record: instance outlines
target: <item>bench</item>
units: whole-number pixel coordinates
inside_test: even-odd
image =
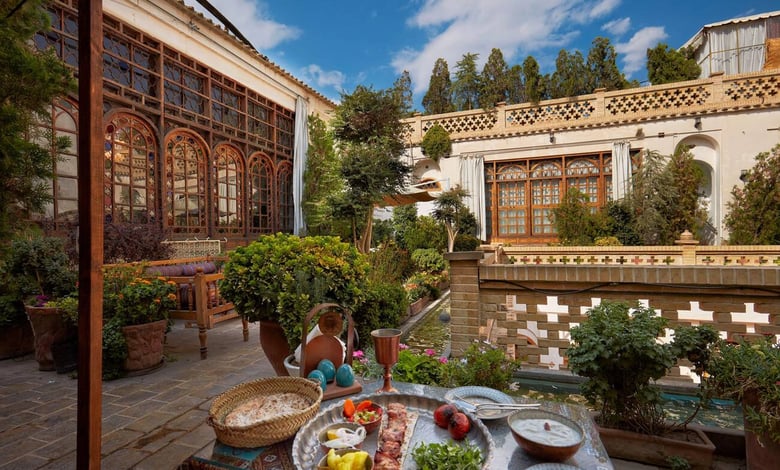
[[[207,359],[207,330],[213,328],[216,323],[239,317],[235,311],[232,303],[222,298],[219,292],[219,281],[224,278],[221,268],[227,256],[206,256],[195,258],[181,258],[138,263],[144,265],[144,274],[150,276],[160,276],[178,284],[176,307],[170,311],[171,318],[186,320],[185,327],[197,327],[200,346],[200,353],[201,359]],[[247,321],[242,318],[243,334],[243,341],[248,341],[249,333]]]

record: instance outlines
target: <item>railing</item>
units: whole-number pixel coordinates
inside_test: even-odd
[[[600,90],[592,94],[560,99],[543,101],[537,104],[526,103],[507,106],[501,103],[493,110],[480,109],[460,112],[425,116],[420,115],[404,120],[407,130],[407,142],[418,145],[427,131],[436,124],[443,126],[453,141],[539,133],[574,128],[612,126],[622,123],[664,119],[679,116],[691,116],[758,108],[780,107],[780,69],[758,72],[725,76],[721,73],[705,79],[607,92]]]

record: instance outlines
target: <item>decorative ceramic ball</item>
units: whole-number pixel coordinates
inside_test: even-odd
[[[316,369],[310,372],[307,376],[307,378],[319,381],[321,387],[323,391],[326,391],[327,385],[327,381],[325,375],[320,370]]]
[[[343,387],[347,387],[351,386],[354,382],[355,378],[353,368],[348,364],[342,364],[337,370],[335,375],[336,385]]]
[[[327,359],[322,359],[317,366],[317,370],[321,371],[325,377],[327,382],[331,382],[334,380],[336,373],[336,369],[334,364],[331,360]]]

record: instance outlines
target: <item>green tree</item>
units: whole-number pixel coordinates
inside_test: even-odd
[[[673,196],[672,205],[668,208],[669,232],[666,236],[665,244],[673,244],[684,230],[688,230],[695,234],[700,234],[707,223],[707,212],[702,206],[700,199],[701,195],[700,190],[704,177],[702,170],[694,161],[693,155],[688,147],[684,145],[679,145],[669,160],[666,171],[670,173],[672,184]]]
[[[406,204],[408,205],[397,206],[393,208],[392,222],[397,245],[402,249],[407,249],[406,239],[405,234],[416,224],[417,218],[417,209],[415,204]]]
[[[624,76],[620,71],[617,65],[617,55],[613,46],[610,42],[608,38],[598,37],[593,40],[591,48],[588,53],[587,62],[586,62],[589,78],[589,93],[599,88],[604,88],[607,90],[617,90],[627,88],[629,85]]]
[[[545,96],[544,81],[539,71],[539,66],[536,60],[532,56],[528,56],[524,61],[522,66],[523,72],[525,95],[528,102],[536,104]]]
[[[438,162],[441,157],[449,155],[452,149],[452,145],[450,137],[447,131],[439,123],[435,123],[425,134],[421,144],[421,148],[424,155],[433,160]]]
[[[376,91],[369,87],[358,86],[352,94],[342,94],[341,103],[336,109],[333,123],[335,136],[339,141],[341,153],[340,173],[344,183],[344,190],[329,198],[335,216],[350,222],[354,244],[363,253],[367,253],[371,246],[374,207],[387,195],[397,193],[406,185],[411,168],[400,158],[404,151],[402,109],[391,90]]]
[[[556,68],[551,77],[549,90],[550,98],[556,98],[571,97],[589,93],[593,90],[588,89],[587,70],[584,57],[580,51],[576,51],[571,54],[561,49],[556,60]]]
[[[605,228],[599,213],[594,213],[588,203],[588,196],[580,191],[575,187],[569,187],[566,192],[559,206],[553,209],[553,221],[561,244],[569,246],[586,246],[593,245],[595,238],[603,234]]]
[[[468,192],[459,186],[457,186],[452,189],[441,193],[434,202],[434,209],[431,216],[437,221],[443,223],[447,232],[447,243],[448,253],[453,251],[455,239],[460,229],[460,222],[463,215],[469,211],[468,207],[463,203],[463,199],[468,196]]]
[[[770,152],[762,152],[756,156],[756,163],[747,173],[744,178],[744,187],[734,186],[731,192],[732,200],[727,203],[727,212],[724,223],[729,231],[729,242],[733,244],[751,245],[749,244],[772,245],[780,244],[780,145],[776,145]]]
[[[343,186],[339,174],[339,160],[334,148],[334,141],[332,133],[328,130],[324,121],[317,116],[311,114],[308,118],[309,143],[306,168],[304,172],[304,186],[302,206],[309,235],[327,235],[333,232],[332,227],[333,223],[331,207],[327,203],[329,196],[340,192]]]
[[[521,66],[515,63],[509,70],[507,75],[508,91],[507,104],[518,104],[526,101],[525,88],[523,80],[523,70]]]
[[[447,235],[445,227],[430,216],[418,216],[414,225],[407,230],[404,235],[404,239],[407,250],[411,253],[418,249],[433,248],[443,252],[447,247]]]
[[[693,48],[689,47],[680,50],[670,49],[666,43],[659,43],[656,47],[647,50],[647,62],[648,78],[652,85],[662,84],[697,79],[701,73],[701,68],[696,61],[693,54]]]
[[[455,79],[452,85],[452,100],[456,111],[462,111],[475,109],[479,108],[480,77],[477,71],[476,61],[480,55],[473,53],[466,53],[456,65]]]
[[[412,83],[410,75],[408,71],[404,70],[394,83],[393,88],[393,95],[398,102],[404,117],[409,117],[413,111],[413,100]]]
[[[664,171],[665,167],[664,157],[657,152],[645,152],[643,161],[633,178],[633,184],[629,195],[631,208],[635,218],[636,231],[639,235],[643,245],[663,245],[665,241],[665,236],[669,231],[669,222],[666,216],[666,210],[673,202],[673,195],[671,190],[659,190],[659,188],[672,188],[671,174]]]
[[[47,110],[54,99],[65,96],[77,88],[71,71],[56,55],[52,48],[42,52],[33,46],[32,39],[37,32],[50,29],[49,17],[43,7],[50,2],[42,0],[30,0],[26,2],[5,0],[0,3],[0,42],[4,45],[0,49],[0,240],[9,240],[12,233],[22,227],[31,213],[42,213],[47,202],[51,201],[52,195],[47,181],[53,178],[54,162],[58,155],[69,143],[68,139],[56,138],[50,133],[43,132],[35,123],[46,122]]]
[[[446,60],[440,57],[434,65],[428,88],[422,100],[422,105],[426,114],[441,114],[450,112],[454,110],[452,102],[452,84]]]
[[[493,48],[483,68],[480,81],[481,85],[481,89],[479,97],[480,105],[483,109],[492,109],[499,102],[507,102],[509,98],[509,68],[503,56],[501,49]]]

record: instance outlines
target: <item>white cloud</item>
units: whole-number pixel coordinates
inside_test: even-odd
[[[445,58],[451,73],[466,52],[479,54],[478,65],[480,69],[494,47],[501,49],[507,63],[520,63],[528,55],[534,55],[541,64],[539,56],[545,54],[555,56],[544,49],[563,49],[580,35],[579,27],[591,23],[597,18],[612,12],[619,5],[620,0],[498,0],[424,0],[416,13],[406,21],[408,26],[425,30],[430,39],[418,49],[405,49],[397,52],[392,61],[393,70],[398,74],[407,69],[412,77],[415,94],[426,91],[433,66],[438,58]]]
[[[622,56],[623,64],[623,71],[627,77],[644,68],[646,64],[646,55],[647,49],[655,47],[660,42],[665,40],[668,36],[663,27],[645,27],[640,30],[631,37],[628,42],[615,44],[615,51]]]
[[[261,53],[265,50],[270,49],[286,41],[298,38],[301,34],[301,30],[293,26],[282,24],[272,20],[267,13],[265,5],[262,1],[246,0],[211,0],[211,4],[229,20],[252,44]],[[221,27],[222,23],[209,13],[194,0],[185,0],[186,4],[193,7]]]
[[[300,71],[300,76],[303,81],[315,87],[333,88],[340,92],[343,90],[343,85],[345,81],[345,76],[342,72],[334,70],[330,71],[323,70],[321,67],[315,64],[311,64]]]
[[[621,36],[629,30],[631,21],[630,17],[624,17],[626,18],[616,19],[608,22],[602,25],[601,29],[615,36]]]

